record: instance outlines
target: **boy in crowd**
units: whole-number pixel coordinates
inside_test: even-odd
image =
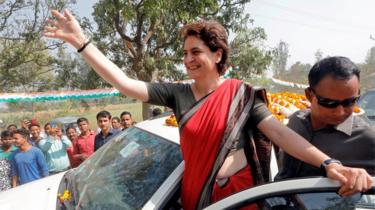
[[[73,142],[73,158],[76,163],[77,163],[77,167],[79,165],[90,156],[93,154],[94,150],[94,144],[95,132],[91,131],[89,127],[89,122],[86,118],[82,117],[77,120],[77,123],[81,133],[80,134]]]
[[[31,134],[30,141],[30,142],[32,145],[33,146],[39,147],[38,142],[39,144],[39,142],[42,138],[40,134],[41,133],[40,129],[40,125],[36,123],[35,124],[31,124],[29,129]]]
[[[12,145],[13,139],[10,131],[6,130],[1,133],[1,139],[0,160],[0,191],[2,191],[10,189],[12,185],[11,186],[12,181],[11,172],[11,162],[10,164],[12,153],[17,149],[16,147]]]
[[[66,130],[66,134],[69,140],[73,143],[77,137],[77,133],[74,127],[67,127]],[[74,168],[78,166],[78,163],[74,160],[73,155],[74,153],[73,146],[67,148],[67,152],[71,167]]]
[[[43,152],[46,158],[50,174],[54,174],[59,173],[66,170],[70,168],[70,164],[67,152],[67,148],[71,147],[72,143],[68,140],[66,136],[59,136],[59,130],[62,130],[61,129],[58,124],[54,123],[51,123],[51,128],[49,132],[50,135],[46,138],[41,140],[39,143],[39,147]]]
[[[133,121],[131,113],[127,111],[123,111],[125,112],[122,112],[120,116],[122,125],[123,126],[123,130],[128,129],[126,128],[132,127],[135,122]]]
[[[41,150],[31,145],[28,140],[29,136],[29,131],[22,129],[18,129],[14,131],[13,130],[12,135],[15,146],[19,148],[13,152],[11,160],[11,166],[12,186],[15,187],[20,184],[23,184],[48,176],[48,166],[46,162],[45,158]]]
[[[18,130],[17,125],[13,124],[9,124],[11,125],[8,125],[7,130],[11,132],[17,130],[17,128]]]
[[[112,136],[116,134],[118,132],[111,128],[111,114],[107,111],[102,111],[98,113],[96,117],[98,126],[101,130],[95,137],[94,151],[96,151],[102,146],[109,141]]]
[[[120,118],[115,116],[116,117],[112,117],[111,124],[112,122],[112,128],[117,131],[121,131],[123,129]]]

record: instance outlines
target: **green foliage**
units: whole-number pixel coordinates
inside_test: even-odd
[[[94,29],[88,20],[83,20],[85,28],[91,33],[99,48],[127,73],[129,76],[146,81],[159,80],[176,80],[183,79],[184,75],[180,68],[177,67],[181,62],[182,53],[179,32],[182,26],[188,23],[202,19],[215,19],[222,23],[229,31],[243,33],[242,40],[247,35],[251,35],[256,41],[261,40],[265,36],[264,31],[253,30],[242,31],[251,21],[248,15],[244,15],[244,6],[250,0],[224,0],[218,1],[208,0],[196,1],[166,0],[162,1],[154,0],[133,1],[121,0],[102,0],[95,5],[93,16],[98,28]],[[265,52],[259,50],[255,44],[251,43],[245,43],[249,45],[246,48],[250,54],[247,58],[237,59],[235,65],[241,65],[241,69],[251,69],[248,71],[257,72],[264,68],[265,62],[260,60],[265,58],[269,59]],[[248,58],[262,66],[255,68],[255,65],[249,66],[250,61],[246,62]],[[238,52],[237,56],[243,56],[246,52]],[[237,41],[236,46],[242,47],[238,45],[246,42]]]
[[[287,60],[289,56],[289,47],[287,43],[283,41],[280,41],[278,45],[273,51],[272,69],[275,77],[277,77],[282,74],[286,71]]]
[[[239,32],[235,38],[231,43],[232,54],[231,55],[231,65],[233,69],[231,73],[231,77],[241,78],[243,79],[251,77],[253,75],[258,75],[263,73],[272,61],[271,52],[263,49],[262,43],[266,38],[266,34],[262,28],[257,28],[253,29],[245,29]]]
[[[369,89],[375,88],[375,46],[373,46],[368,52],[365,61],[365,63],[361,64],[359,64],[359,67],[361,71],[361,90],[364,92]]]
[[[299,62],[294,63],[288,70],[279,75],[279,78],[286,81],[304,84],[307,84],[308,82],[308,74],[312,66],[310,65],[312,64],[305,64],[298,61]]]
[[[0,5],[0,76],[1,86],[3,91],[42,91],[50,88],[50,84],[52,84],[54,79],[53,69],[57,64],[56,59],[48,53],[48,50],[54,49],[62,43],[50,43],[43,40],[41,36],[45,21],[50,12],[50,8],[55,8],[59,9],[67,6],[76,1],[60,0],[33,0],[19,1],[5,0]]]

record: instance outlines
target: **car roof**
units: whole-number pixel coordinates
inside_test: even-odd
[[[69,123],[75,123],[77,121],[78,117],[73,116],[69,116],[67,117],[62,117],[53,119],[51,122],[56,122],[64,124]]]
[[[171,141],[175,143],[179,144],[180,140],[178,127],[172,126],[167,126],[165,122],[165,120],[169,117],[159,117],[161,118],[156,118],[148,120],[143,121],[136,124],[135,123],[135,127],[142,129],[161,137]]]

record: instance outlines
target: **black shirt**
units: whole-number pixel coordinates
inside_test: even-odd
[[[366,123],[363,119],[358,116],[351,116],[343,123],[337,126],[333,126],[313,131],[311,125],[310,110],[300,110],[293,114],[290,119],[288,125],[290,128],[309,141],[313,145],[332,158],[339,160],[346,166],[365,168],[369,174],[375,174],[375,130]],[[320,169],[298,160],[284,152],[280,152],[281,164],[281,169],[275,178],[276,180],[299,177],[312,176],[322,176]]]
[[[107,136],[103,136],[103,135],[102,131],[95,136],[94,148],[94,152],[96,151],[102,146],[109,141],[112,136],[118,133],[119,132],[111,128]]]

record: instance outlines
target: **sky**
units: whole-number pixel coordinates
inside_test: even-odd
[[[254,20],[253,27],[258,26],[264,28],[268,37],[264,45],[269,49],[276,47],[281,40],[289,44],[289,51],[288,66],[298,61],[312,64],[316,61],[314,55],[319,49],[323,54],[323,56],[333,56],[338,55],[348,57],[355,62],[359,63],[364,62],[368,51],[372,46],[375,46],[375,41],[370,39],[370,35],[375,36],[375,0],[252,0],[246,7],[246,12],[249,13]],[[79,16],[91,17],[92,7],[97,0],[85,1],[87,0],[78,0],[76,6]]]
[[[368,51],[373,46],[375,46],[375,41],[370,39],[370,35],[375,36],[375,0],[270,0],[254,0],[246,6],[246,10],[254,20],[253,26],[258,26],[264,28],[268,38],[266,42],[266,46],[271,47],[276,47],[278,43],[282,40],[289,44],[289,53],[288,66],[298,61],[311,64],[315,62],[315,54],[318,49],[323,53],[323,56],[333,56],[337,55],[349,57],[352,60],[359,63],[364,61]]]

